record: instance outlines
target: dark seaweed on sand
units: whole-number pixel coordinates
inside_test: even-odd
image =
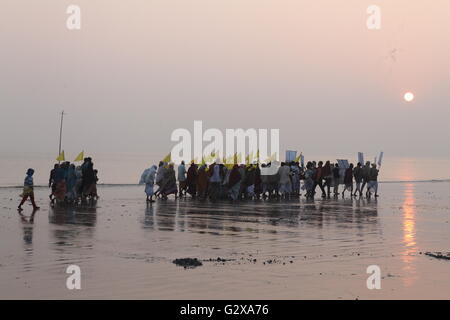
[[[424,254],[438,259],[450,260],[450,252],[442,254],[442,252],[427,252]]]
[[[194,268],[200,266],[202,266],[202,262],[200,261],[196,258],[179,258],[181,259],[177,259],[173,260],[173,263],[179,266],[183,266],[185,269],[188,268]]]

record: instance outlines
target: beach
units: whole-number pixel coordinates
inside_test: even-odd
[[[317,199],[311,202],[303,198],[278,201],[243,201],[234,205],[227,201],[211,202],[188,199],[159,201],[150,205],[145,202],[143,186],[97,186],[100,198],[94,205],[72,208],[51,208],[48,199],[49,188],[35,187],[36,200],[41,207],[30,223],[31,205],[25,204],[22,218],[16,210],[21,189],[9,187],[0,188],[0,299],[352,299],[448,299],[450,295],[450,261],[427,256],[426,252],[450,252],[450,182],[413,182],[407,183],[380,183],[380,197],[376,199]],[[68,290],[66,268],[75,264],[81,269],[81,290]],[[379,266],[381,271],[381,289],[368,289],[366,282],[368,277],[367,268],[372,265]],[[196,258],[203,264],[192,269],[177,265],[172,261],[181,258]]]

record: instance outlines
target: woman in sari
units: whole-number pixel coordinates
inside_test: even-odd
[[[306,198],[308,199],[312,199],[314,196],[314,171],[312,168],[312,163],[310,162],[308,162],[306,167],[304,184],[306,191]]]
[[[92,196],[95,191],[96,177],[93,167],[93,163],[92,162],[88,162],[82,171],[83,179],[83,187],[82,194],[84,198]]]
[[[56,169],[54,181],[55,185],[56,185],[54,193],[54,197],[51,202],[54,203],[55,199],[59,202],[63,202],[65,200],[66,194],[66,186],[65,175],[66,177],[65,163],[64,163]]]
[[[75,200],[76,198],[76,192],[75,187],[77,178],[76,177],[75,168],[75,164],[71,164],[67,170],[66,179],[67,199],[71,201]]]
[[[239,171],[239,167],[236,163],[232,168],[229,178],[228,186],[229,188],[229,193],[232,200],[234,201],[238,199],[240,190],[241,175]]]
[[[168,195],[173,194],[175,195],[175,198],[177,198],[177,194],[178,190],[177,189],[175,172],[173,163],[171,163],[165,172],[162,186],[161,193],[163,199],[167,199]]]
[[[208,185],[208,176],[206,170],[206,165],[201,165],[200,169],[198,170],[197,187],[197,191],[200,198],[205,198]]]
[[[148,202],[155,202],[152,198],[154,194],[154,185],[157,168],[154,164],[148,171],[146,175],[143,179],[145,184],[145,192],[147,197],[146,200]]]
[[[198,176],[197,169],[197,165],[192,162],[187,172],[187,181],[186,179],[187,185],[187,193],[189,193],[194,199],[196,195],[196,194],[197,174]]]

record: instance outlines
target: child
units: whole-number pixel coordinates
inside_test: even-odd
[[[22,206],[25,201],[30,197],[31,202],[33,206],[33,210],[35,210],[39,209],[34,200],[33,182],[33,178],[32,177],[34,173],[34,170],[30,168],[30,169],[27,170],[27,175],[25,178],[24,182],[24,186],[22,195],[22,199],[18,207],[18,210],[21,211],[23,210],[21,206]]]

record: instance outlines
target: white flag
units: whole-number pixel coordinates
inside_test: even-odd
[[[362,152],[358,152],[358,162],[362,164],[360,165],[364,165],[364,156]]]
[[[378,166],[380,167],[382,163],[382,160],[384,152],[382,151],[381,150],[378,160]]]

